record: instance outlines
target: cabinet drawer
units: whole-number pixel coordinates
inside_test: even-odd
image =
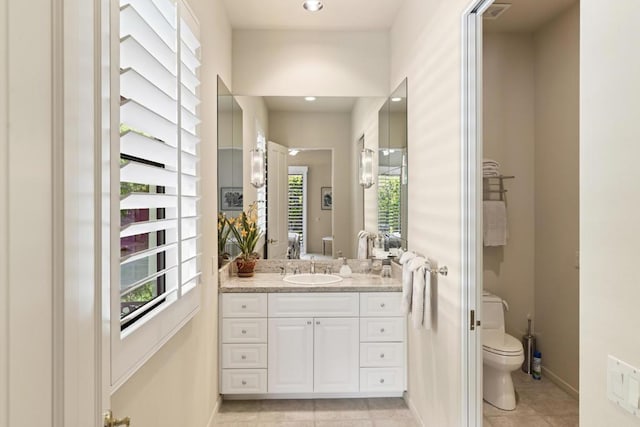
[[[222,369],[222,394],[248,394],[267,393],[267,373],[266,369]]]
[[[228,293],[226,294],[222,294],[222,316],[225,318],[232,318],[263,317],[267,317],[267,294],[261,293]]]
[[[267,368],[267,344],[223,344],[222,349],[222,368]]]
[[[381,292],[377,293],[360,293],[360,315],[363,317],[386,317],[403,316],[403,315],[400,309],[401,297],[401,292]]]
[[[282,293],[278,294],[269,294],[268,305],[269,317],[357,317],[359,313],[359,299],[357,293]]]
[[[363,392],[388,391],[404,391],[404,380],[403,369],[399,367],[393,367],[391,368],[360,368],[360,391]]]
[[[399,342],[404,341],[404,329],[405,319],[402,317],[397,317],[393,318],[360,318],[360,342]]]
[[[404,366],[404,343],[360,343],[360,367],[400,367]]]
[[[223,319],[222,336],[223,343],[267,343],[267,319]]]

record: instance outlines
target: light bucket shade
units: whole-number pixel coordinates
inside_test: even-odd
[[[365,148],[361,151],[360,155],[359,176],[359,183],[365,188],[370,188],[374,184],[373,169],[373,150]]]
[[[264,150],[257,148],[250,151],[251,172],[250,181],[252,185],[256,188],[262,188],[265,184],[265,157]]]

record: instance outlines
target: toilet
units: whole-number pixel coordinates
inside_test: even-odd
[[[520,368],[524,360],[524,352],[521,342],[514,337],[505,333],[504,309],[506,305],[500,297],[483,291],[482,333],[483,355],[483,397],[485,401],[502,410],[514,410],[516,406],[516,397],[511,372]]]

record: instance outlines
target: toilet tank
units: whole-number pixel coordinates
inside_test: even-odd
[[[483,329],[498,329],[503,331],[505,330],[504,311],[503,303],[501,298],[487,292],[483,292],[482,316],[481,319]]]

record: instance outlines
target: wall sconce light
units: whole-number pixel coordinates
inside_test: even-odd
[[[365,189],[370,188],[374,184],[373,169],[373,156],[374,152],[370,149],[364,148],[360,154],[359,181],[360,185],[362,185]]]
[[[251,172],[250,181],[252,185],[256,188],[262,188],[265,184],[265,154],[263,149],[257,148],[250,151]]]

